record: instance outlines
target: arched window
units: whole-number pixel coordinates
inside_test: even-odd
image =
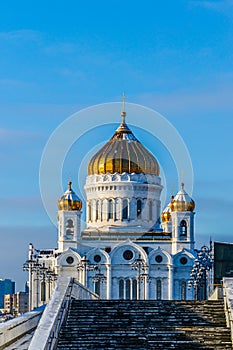
[[[149,221],[152,221],[153,219],[153,203],[150,199],[149,204]]]
[[[95,283],[94,288],[96,294],[99,295],[100,295],[100,281],[99,280],[94,282]]]
[[[156,298],[157,300],[161,300],[162,298],[162,283],[160,279],[157,279],[156,282]]]
[[[119,298],[120,300],[124,299],[124,281],[125,280],[121,279],[119,281]]]
[[[186,282],[184,281],[182,281],[181,286],[181,300],[186,300]]]
[[[135,279],[131,279],[127,278],[129,279],[120,279],[119,282],[119,299],[122,300],[124,299],[129,300],[136,300],[137,298],[137,280]]]
[[[185,220],[182,220],[180,223],[180,235],[185,236],[187,235],[187,224]]]
[[[72,219],[68,219],[66,222],[66,234],[71,234],[71,236],[74,232],[74,223]]]
[[[142,206],[142,202],[139,198],[137,201],[137,218],[140,219],[141,219]]]
[[[88,204],[88,220],[91,221],[92,221],[92,206],[90,201]]]
[[[127,279],[126,282],[126,299],[129,299],[127,300],[131,299],[131,283],[130,279]]]
[[[100,216],[99,218],[99,214],[100,210],[99,211],[100,207],[99,209],[100,205],[100,203],[97,199],[96,204],[96,221],[99,220]]]
[[[128,218],[128,200],[126,199],[125,198],[122,202],[122,218],[123,220],[127,220]]]
[[[47,282],[43,281],[41,283],[41,301],[44,302],[46,301],[46,283]]]
[[[108,220],[113,219],[113,200],[111,199],[109,200],[108,201]]]
[[[132,284],[132,299],[135,300],[137,299],[137,280],[135,279],[133,279]]]

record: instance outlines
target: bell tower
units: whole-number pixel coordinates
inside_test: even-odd
[[[181,183],[181,187],[180,190],[171,202],[170,204],[171,212],[172,236],[173,242],[173,253],[175,253],[181,249],[185,248],[189,250],[194,250],[194,215],[195,203],[191,197],[185,192],[184,187],[184,183]]]
[[[60,252],[63,252],[70,248],[74,248],[77,249],[77,245],[79,238],[80,240],[81,227],[80,223],[81,219],[81,214],[82,202],[72,189],[72,182],[68,182],[68,188],[58,202],[58,209],[59,207],[58,216],[58,248]]]

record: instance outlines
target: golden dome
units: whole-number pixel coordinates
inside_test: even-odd
[[[148,174],[159,175],[160,171],[158,163],[154,156],[139,142],[125,122],[126,113],[123,111],[121,114],[122,118],[122,122],[111,138],[91,159],[88,166],[88,175],[111,173],[111,174],[118,173],[134,173],[141,174],[139,173]]]
[[[68,188],[61,198],[60,198],[58,202],[58,206],[59,210],[69,211],[72,210],[78,210],[80,211],[82,207],[82,202],[76,194],[72,189],[71,186],[72,186],[72,182],[69,182],[68,184]]]
[[[181,188],[180,190],[174,198],[174,199],[171,203],[171,211],[174,212],[194,211],[195,207],[195,203],[191,197],[184,191],[184,183],[181,183]]]
[[[172,211],[171,209],[172,203],[174,199],[174,196],[171,196],[171,201],[163,211],[161,215],[161,218],[163,223],[165,222],[169,222],[171,219],[171,211]]]

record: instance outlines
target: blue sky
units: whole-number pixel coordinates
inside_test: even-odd
[[[126,92],[128,102],[140,104],[155,109],[171,122],[183,138],[189,150],[192,159],[194,172],[194,198],[196,202],[196,239],[199,245],[208,241],[210,235],[216,240],[232,242],[232,230],[230,222],[233,205],[233,167],[232,162],[233,136],[233,0],[207,1],[203,0],[137,1],[70,1],[66,2],[44,1],[37,2],[9,0],[0,3],[0,185],[0,234],[1,240],[0,277],[14,278],[21,289],[26,276],[20,269],[27,256],[27,244],[32,241],[38,248],[56,246],[56,229],[51,223],[42,205],[39,188],[39,164],[44,147],[51,134],[67,117],[81,109],[97,104],[120,100],[121,92]],[[103,130],[103,140],[108,139],[115,129],[110,127]],[[135,134],[143,142],[147,143],[139,129]],[[72,150],[73,166],[78,158]],[[75,189],[79,192],[77,185],[73,179]],[[64,172],[64,187],[66,181]]]

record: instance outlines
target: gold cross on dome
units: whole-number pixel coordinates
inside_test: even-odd
[[[122,98],[122,110],[121,114],[122,118],[122,124],[125,124],[125,119],[126,115],[125,108],[125,94],[123,91]]]
[[[123,91],[122,98],[122,112],[125,112],[125,94]]]

